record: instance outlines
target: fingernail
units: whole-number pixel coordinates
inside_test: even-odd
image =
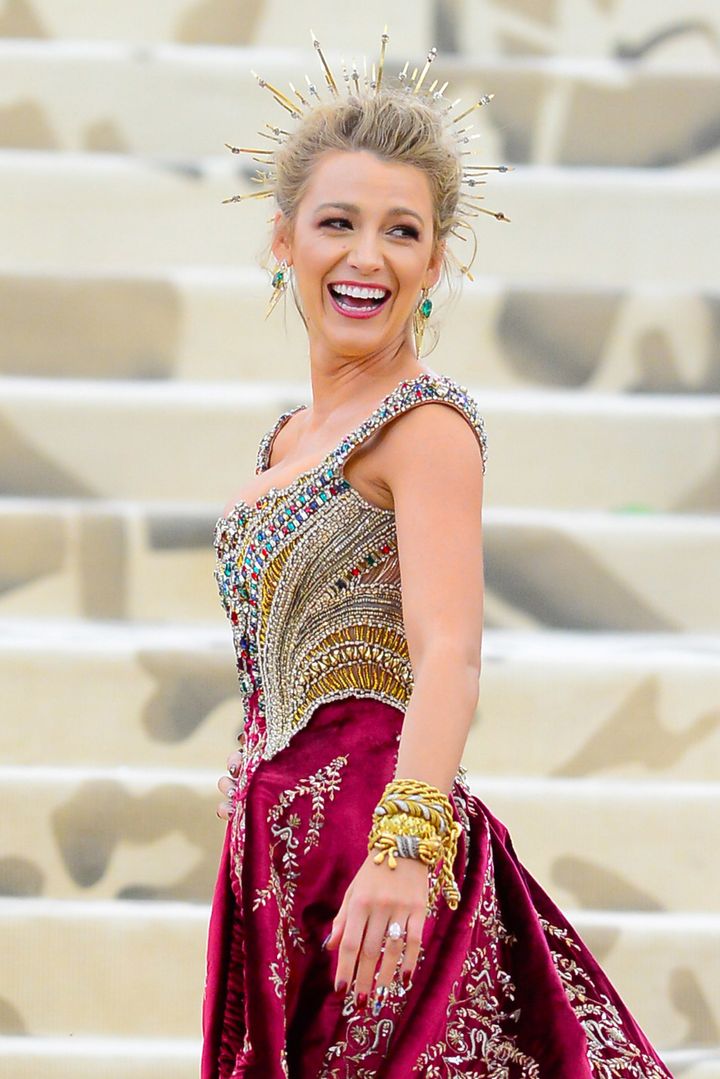
[[[357,1007],[360,1009],[364,1009],[367,1003],[368,996],[366,992],[362,992],[358,994],[357,1001]]]
[[[325,949],[332,935],[332,932],[326,936],[322,943],[322,948]]]
[[[344,997],[347,991],[348,982],[344,980],[340,982],[335,990],[336,994],[341,997]]]
[[[407,989],[411,980],[412,974],[411,970],[404,970],[402,976],[402,983],[404,988]]]

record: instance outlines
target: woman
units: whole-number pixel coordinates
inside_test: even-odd
[[[460,223],[462,154],[430,97],[381,84],[382,66],[368,89],[341,95],[326,73],[332,99],[300,114],[301,124],[274,154],[276,210],[271,247],[282,268],[274,275],[275,301],[292,270],[308,335],[313,404],[285,411],[260,442],[255,478],[234,494],[215,527],[216,577],[232,629],[246,714],[242,751],[230,755],[219,814],[229,819],[211,914],[203,1011],[203,1079],[407,1079],[411,1077],[663,1078],[670,1074],[573,928],[517,858],[507,829],[468,788],[460,761],[478,700],[483,612],[482,501],[487,446],[482,416],[464,387],[420,363],[419,342],[429,294],[447,262],[446,237]]]

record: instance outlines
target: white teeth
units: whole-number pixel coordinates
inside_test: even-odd
[[[351,296],[356,298],[381,300],[385,298],[386,294],[386,290],[382,289],[353,286],[342,284],[332,284],[332,290],[340,294]]]

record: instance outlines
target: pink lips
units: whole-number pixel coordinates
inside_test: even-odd
[[[378,314],[384,307],[391,294],[390,292],[382,302],[376,307],[370,310],[364,311],[360,309],[354,310],[349,310],[342,307],[338,304],[329,286],[328,285],[327,289],[331,302],[336,311],[346,317],[358,319],[366,319]]]

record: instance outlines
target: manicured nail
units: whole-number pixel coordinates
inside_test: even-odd
[[[411,980],[412,974],[411,970],[404,970],[402,976],[402,983],[404,988],[407,989]]]
[[[338,985],[335,991],[338,996],[343,997],[346,995],[348,985],[347,981],[343,980]]]
[[[357,1001],[357,1007],[362,1010],[366,1007],[368,996],[366,992],[362,992],[358,994]]]
[[[325,949],[332,935],[332,932],[326,936],[322,943],[322,948]]]

